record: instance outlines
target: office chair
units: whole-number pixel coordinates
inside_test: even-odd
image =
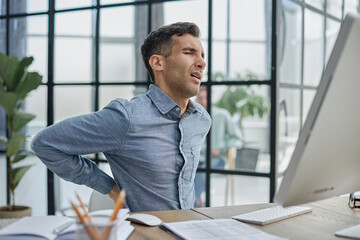
[[[98,211],[96,210],[112,209],[114,205],[114,201],[107,195],[100,193],[94,190],[93,190],[90,196],[89,201],[89,212]]]

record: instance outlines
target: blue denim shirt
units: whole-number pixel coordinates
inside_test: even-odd
[[[126,205],[133,211],[144,211],[178,209],[187,209],[193,207],[194,201],[194,179],[199,160],[200,150],[211,125],[211,119],[205,109],[198,104],[190,101],[186,112],[180,117],[181,108],[174,102],[157,86],[151,85],[147,93],[136,97],[131,100],[115,99],[100,111],[67,119],[44,129],[35,136],[31,145],[34,152],[50,170],[65,180],[85,185],[105,194],[109,193],[113,185],[113,179],[100,169],[90,160],[82,155],[103,152],[110,165],[114,180],[119,189],[125,188],[127,194]]]

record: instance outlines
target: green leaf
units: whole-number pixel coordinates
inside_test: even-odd
[[[29,169],[32,165],[27,166],[17,167],[12,169],[13,173],[13,177],[11,185],[11,189],[14,190],[17,186],[19,182],[24,175]]]
[[[16,163],[26,158],[28,156],[33,154],[29,153],[20,153],[22,154],[17,154],[13,160],[12,163]]]
[[[11,92],[4,92],[0,94],[0,104],[4,109],[8,117],[12,117],[14,113],[14,109],[16,108],[16,104],[18,99],[18,97],[15,93]]]
[[[27,94],[31,91],[35,89],[41,84],[42,76],[40,75],[36,72],[28,72],[24,80],[21,82],[16,90],[16,92],[20,98],[25,98]]]
[[[24,57],[20,62],[18,68],[15,73],[14,80],[16,84],[17,85],[23,80],[26,75],[28,66],[33,62],[33,57]]]
[[[17,84],[15,78],[15,74],[19,66],[19,61],[17,57],[13,56],[8,56],[2,53],[0,53],[0,75],[4,82],[7,87],[7,91],[12,91],[16,88]]]
[[[6,146],[7,147],[6,151],[6,155],[9,157],[13,156],[19,152],[24,145],[25,144],[26,136],[22,134],[14,133],[10,138]]]
[[[13,120],[13,131],[19,132],[17,131],[19,131],[29,122],[36,117],[35,116],[35,115],[28,113],[20,111],[19,111],[15,113]]]
[[[8,139],[6,137],[2,136],[0,136],[0,143],[5,146],[6,146]]]

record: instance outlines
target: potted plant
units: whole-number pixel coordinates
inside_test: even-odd
[[[240,131],[241,131],[243,146],[242,148],[237,150],[237,154],[235,164],[235,168],[250,169],[254,170],[258,159],[259,149],[249,148],[244,129],[244,119],[257,115],[261,118],[268,112],[270,108],[268,99],[262,96],[257,94],[249,85],[239,85],[235,86],[229,86],[225,92],[217,103],[215,103],[215,106],[227,109],[232,116],[236,113],[240,114],[239,125]],[[244,76],[238,73],[235,79],[243,81],[258,81],[259,77],[252,73],[248,73]],[[220,73],[216,73],[214,76],[215,79],[220,80],[224,80],[225,78],[224,74]]]
[[[6,116],[6,136],[0,136],[0,143],[5,147],[6,155],[9,188],[10,190],[10,205],[0,208],[0,218],[11,217],[18,217],[31,214],[30,208],[22,206],[16,206],[14,194],[18,183],[31,166],[31,165],[25,166],[19,163],[32,153],[22,151],[26,140],[26,136],[22,130],[31,120],[35,118],[35,115],[23,111],[23,106],[25,99],[31,91],[36,89],[41,84],[42,76],[35,72],[27,72],[28,67],[33,61],[33,57],[26,57],[21,60],[14,56],[8,56],[0,52],[0,106],[5,110]]]

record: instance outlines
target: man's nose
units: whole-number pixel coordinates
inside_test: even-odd
[[[206,66],[206,63],[205,58],[204,60],[201,56],[196,64],[196,66],[202,70],[204,70]]]

